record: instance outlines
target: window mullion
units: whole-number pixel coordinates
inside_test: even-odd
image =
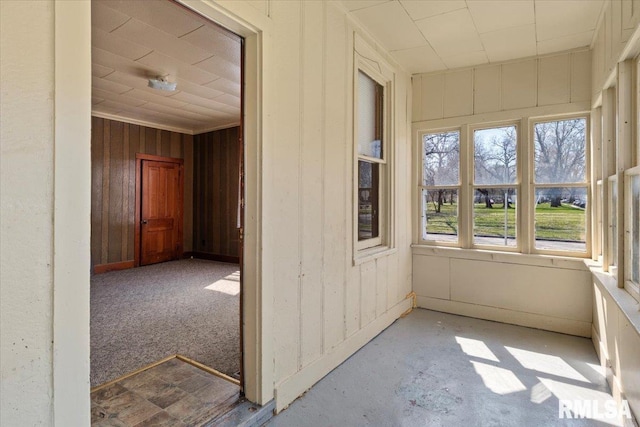
[[[459,208],[459,243],[462,248],[471,248],[472,240],[473,218],[473,193],[472,186],[473,156],[471,155],[473,148],[470,135],[469,126],[462,126],[460,130],[460,185]]]
[[[517,226],[519,235],[519,245],[522,253],[528,254],[533,252],[534,215],[532,202],[535,191],[533,188],[533,158],[534,148],[531,143],[532,128],[532,124],[528,118],[523,118],[520,124],[518,162],[519,166],[518,169],[519,173],[518,177],[520,196],[518,199],[520,206],[518,210],[519,217]]]

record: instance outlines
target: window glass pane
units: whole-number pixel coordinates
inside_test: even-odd
[[[423,217],[422,230],[422,238],[427,241],[454,242],[458,241],[458,189],[436,189],[434,190],[422,190]]]
[[[516,150],[517,134],[515,125],[505,127],[477,130],[474,131],[474,183],[479,185],[486,184],[512,184],[516,182]]]
[[[363,161],[358,161],[358,241],[379,237],[379,164]]]
[[[496,188],[490,189],[476,188],[474,196],[474,244],[479,245],[489,245],[515,247],[517,243],[516,239],[517,203],[517,195],[516,188],[511,187],[509,188]]]
[[[535,192],[535,248],[540,249],[581,252],[586,252],[586,227],[587,187],[567,188],[553,187],[555,188],[538,188]]]
[[[633,175],[631,178],[631,201],[632,205],[631,212],[631,274],[631,279],[635,284],[640,284],[640,175]]]
[[[618,188],[616,179],[609,182],[609,209],[608,213],[609,219],[609,232],[608,239],[609,245],[608,249],[610,254],[610,266],[617,266],[618,253],[617,216],[616,205],[617,207],[617,194]]]
[[[537,123],[534,127],[535,155],[534,161],[535,169],[535,183],[571,183],[586,182],[586,139],[585,134],[586,118],[574,119],[541,123]]]
[[[423,135],[423,185],[428,186],[438,186],[455,185],[459,184],[459,131],[447,132]]]
[[[358,81],[358,154],[376,158],[382,158],[382,117],[383,101],[382,103],[383,87],[376,82],[364,73],[360,71]]]

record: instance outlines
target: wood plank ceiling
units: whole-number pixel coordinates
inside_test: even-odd
[[[186,133],[194,134],[238,125],[240,121],[241,45],[240,37],[167,0],[141,1],[92,0],[92,112],[96,116]],[[169,81],[177,83],[177,91],[171,92],[148,88],[148,79],[166,75]]]
[[[413,74],[465,67],[529,57],[590,46],[603,11],[605,0],[384,0],[341,0],[348,10],[391,54],[407,71]]]

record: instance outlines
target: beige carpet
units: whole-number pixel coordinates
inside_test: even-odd
[[[173,354],[180,354],[234,377],[240,369],[239,316],[239,282],[238,265],[191,259],[170,262],[93,276],[91,280],[91,387],[99,385]]]

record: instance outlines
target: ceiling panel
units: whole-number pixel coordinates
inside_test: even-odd
[[[115,10],[128,16],[136,19],[141,22],[145,22],[151,26],[178,37],[193,31],[204,25],[204,21],[191,13],[180,8],[168,1],[153,1],[151,7],[149,7],[148,1],[142,1],[120,0],[116,1],[108,0],[99,0],[97,3]]]
[[[146,122],[153,127],[177,129],[189,133],[238,124],[240,120],[240,76],[241,38],[170,2],[92,0],[92,70],[93,80],[92,109],[95,114],[111,115],[125,121]],[[148,79],[166,75],[168,80],[177,83],[177,91],[162,91],[148,87]]]
[[[488,57],[491,62],[496,62],[509,60],[515,57],[523,57],[535,56],[537,51],[535,25],[531,24],[526,26],[510,28],[486,33],[480,35]]]
[[[370,7],[357,10],[352,13],[357,19],[361,21],[377,40],[389,51],[412,48],[428,44],[403,7],[397,1],[393,1]]]
[[[139,43],[150,48],[155,51],[160,51],[168,56],[189,64],[193,64],[212,56],[213,54],[190,44],[161,30],[151,26],[132,18],[125,24],[113,31],[115,33],[130,40],[134,40]]]
[[[434,0],[426,1],[404,0],[400,0],[401,5],[402,5],[414,21],[442,14],[460,9],[464,9],[468,6],[464,0]]]
[[[155,51],[137,61],[138,64],[143,64],[148,68],[154,70],[154,76],[150,75],[149,77],[168,75],[174,79],[178,76],[183,80],[187,80],[198,85],[204,85],[221,77],[200,67],[193,66],[174,59],[159,52]]]
[[[208,26],[203,26],[194,31],[181,37],[181,39],[193,45],[234,63],[239,64],[241,52],[238,48],[239,40],[237,36],[235,38],[220,32],[219,28]],[[211,40],[217,40],[213,44]],[[225,37],[220,37],[221,34]]]
[[[216,89],[224,92],[230,94],[238,96],[240,95],[240,84],[221,78],[210,83],[206,84],[206,87]]]
[[[134,61],[147,55],[153,51],[153,49],[139,44],[131,40],[121,37],[117,34],[107,32],[93,26],[92,31],[92,44],[94,47],[102,49]]]
[[[427,72],[442,70],[446,69],[445,64],[440,59],[433,49],[428,44],[423,46],[391,52],[392,56],[400,63],[404,65],[405,69],[410,73]]]
[[[107,32],[110,32],[119,27],[128,21],[131,17],[123,13],[105,6],[103,2],[94,0],[91,5],[92,21],[92,27],[101,29]]]
[[[483,33],[502,29],[527,25],[535,23],[534,3],[533,0],[503,1],[505,0],[474,0],[467,2],[468,7],[478,32]]]
[[[540,55],[581,47],[586,47],[590,45],[593,35],[592,31],[585,32],[563,37],[540,41],[537,44],[537,50]]]
[[[536,0],[536,19],[537,35],[538,41],[541,41],[595,30],[596,25],[602,8],[602,3],[598,1],[572,0],[555,1],[553,0]]]
[[[343,0],[343,4],[347,7],[348,10],[352,11],[361,9],[389,2],[392,0]]]
[[[416,24],[434,49],[437,54],[441,57],[457,55],[474,52],[482,50],[482,44],[479,37],[468,9],[466,8],[417,21]]]
[[[473,52],[465,54],[446,57],[442,58],[443,61],[447,68],[451,69],[471,66],[485,64],[489,62],[486,52],[484,51]]]
[[[100,98],[104,100],[108,100],[118,102],[130,106],[139,106],[143,104],[147,103],[147,101],[135,97],[127,96],[127,94],[120,95],[118,94],[100,89],[94,88],[93,91],[93,95]]]
[[[128,86],[111,81],[107,80],[103,78],[99,78],[94,76],[92,79],[92,84],[93,88],[101,89],[110,92],[117,94],[122,94],[131,91],[133,88],[130,86]]]
[[[223,78],[236,83],[240,83],[240,68],[239,64],[235,64],[217,56],[213,56],[195,64],[196,67],[203,69],[213,74],[214,73]]]
[[[101,77],[103,77],[115,71],[113,68],[103,66],[94,62],[92,64],[92,76]]]

